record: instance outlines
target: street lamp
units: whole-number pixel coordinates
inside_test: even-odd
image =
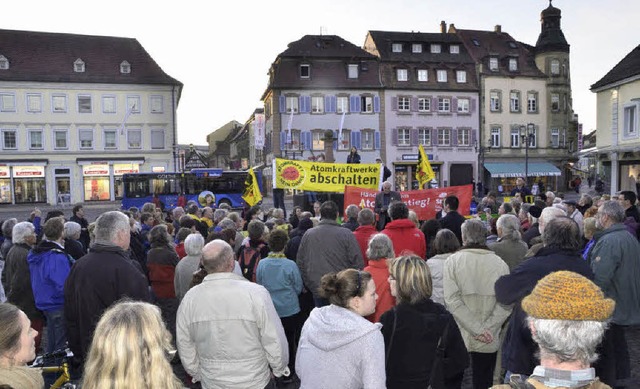
[[[525,145],[525,186],[529,188],[528,177],[528,152],[529,146],[535,142],[535,125],[532,123],[530,123],[525,126],[520,126],[520,134],[522,141]]]

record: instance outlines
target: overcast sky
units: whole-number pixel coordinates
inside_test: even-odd
[[[337,35],[361,47],[368,30],[438,32],[441,19],[462,29],[492,30],[497,23],[516,40],[534,45],[540,31],[540,12],[549,5],[547,0],[454,0],[332,0],[302,2],[293,0],[169,1],[110,0],[105,2],[30,0],[32,1],[3,1],[1,29],[11,29],[116,36],[136,38],[167,74],[183,82],[184,87],[178,110],[178,138],[180,143],[206,144],[206,135],[233,119],[244,124],[255,108],[262,107],[260,98],[267,85],[267,73],[272,62],[290,43],[308,34],[319,34],[322,28],[325,34]],[[596,99],[588,89],[640,43],[637,33],[637,18],[640,13],[640,1],[628,0],[556,0],[552,4],[562,10],[562,29],[571,48],[573,107],[587,134],[596,127]]]

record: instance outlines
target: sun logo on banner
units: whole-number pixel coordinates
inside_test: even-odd
[[[295,188],[301,185],[305,182],[306,176],[304,168],[298,163],[295,161],[289,160],[283,162],[278,168],[276,176],[277,182],[277,187],[291,187]]]

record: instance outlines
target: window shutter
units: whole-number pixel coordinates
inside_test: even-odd
[[[477,141],[477,130],[473,129],[470,130],[471,136],[471,141],[470,145],[473,146],[474,146]]]
[[[306,113],[310,112],[310,96],[305,95],[300,97],[301,103],[302,103],[301,106],[300,112],[302,113]]]
[[[286,133],[285,131],[281,131],[280,134],[280,150],[284,150],[285,148],[286,137]]]
[[[474,113],[476,110],[476,99],[472,98],[470,100],[470,113]]]
[[[352,147],[356,147],[357,149],[361,149],[357,146],[356,145],[356,131],[351,131],[350,134],[350,143]]]
[[[418,146],[419,141],[418,140],[418,129],[411,129],[410,132],[410,141],[412,146]]]
[[[329,95],[325,95],[324,98],[324,108],[325,112],[329,113],[334,111],[331,111],[331,97],[333,97]]]
[[[451,99],[451,111],[454,113],[458,112],[457,111],[457,98],[453,97]]]
[[[362,110],[362,106],[361,108],[362,102],[362,100],[360,96],[356,96],[356,100],[355,98],[356,104],[356,112],[361,112]]]
[[[398,109],[398,99],[397,97],[393,97],[392,100],[392,109],[393,111],[397,111]]]
[[[374,95],[373,101],[374,111],[375,113],[379,113],[380,111],[380,97],[376,95],[375,97]]]
[[[418,110],[418,98],[416,97],[410,99],[410,111],[413,112],[417,112]]]
[[[279,98],[279,113],[285,113],[286,111],[286,98],[284,95],[280,95]]]
[[[337,102],[337,97],[335,95],[331,95],[333,96],[330,96],[331,104],[331,110],[330,112],[334,113],[336,112]]]
[[[333,130],[334,134],[333,149],[336,150],[338,149],[338,144],[339,140],[338,138],[339,134],[337,130]]]
[[[457,139],[458,130],[456,129],[452,129],[450,130],[451,134],[451,145],[453,146],[457,146],[458,144],[458,137]]]
[[[302,150],[309,150],[309,137],[310,133],[308,132],[301,132],[300,136],[300,140],[302,148]]]
[[[351,95],[350,97],[349,112],[357,112],[357,108],[358,100],[359,100],[358,96]]]
[[[435,128],[433,129],[432,130],[432,145],[437,146],[438,144],[438,130],[439,129]]]
[[[431,110],[433,112],[438,112],[438,99],[437,97],[433,97],[432,99]]]
[[[378,131],[375,132],[374,144],[374,148],[377,150],[378,150],[382,147],[381,146],[380,132]]]
[[[359,131],[353,131],[352,134],[355,134],[355,142],[351,143],[356,146],[355,147],[359,150],[361,149],[361,132]]]
[[[392,131],[392,145],[397,146],[398,142],[398,129],[396,128],[395,127]]]

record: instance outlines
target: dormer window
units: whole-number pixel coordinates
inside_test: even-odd
[[[498,71],[498,58],[496,57],[491,57],[489,61],[489,69],[492,71]]]
[[[78,58],[74,63],[74,72],[82,73],[85,72],[85,63],[82,59]]]
[[[422,53],[422,44],[417,43],[413,43],[415,44],[412,44],[412,52],[415,53]]]
[[[518,66],[517,59],[515,58],[510,58],[509,61],[509,71],[514,72],[518,70]]]
[[[304,79],[306,79],[310,78],[310,64],[301,64],[300,67],[300,77]]]
[[[397,53],[403,52],[402,51],[402,44],[400,43],[393,43],[392,46],[392,52]]]
[[[348,78],[351,79],[357,79],[358,77],[358,71],[359,67],[358,64],[349,64],[348,67]]]
[[[122,61],[120,65],[120,73],[123,74],[127,74],[131,73],[131,65],[125,60],[126,61]]]
[[[0,70],[8,70],[9,68],[9,62],[7,58],[2,55],[0,55]]]
[[[450,54],[458,54],[460,53],[460,49],[459,45],[455,44],[457,45],[451,45],[450,48]]]
[[[431,44],[430,49],[431,53],[441,53],[441,45],[439,44]]]

